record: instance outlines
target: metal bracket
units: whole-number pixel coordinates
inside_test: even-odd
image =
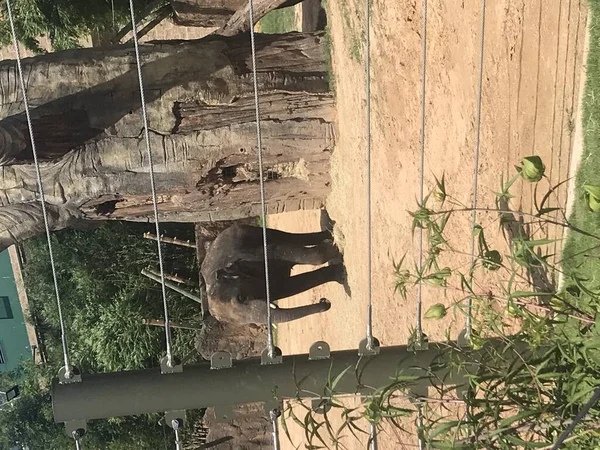
[[[359,345],[358,352],[359,356],[374,356],[379,354],[381,348],[380,343],[378,339],[373,337],[372,340],[372,345],[373,346],[369,347],[369,340],[370,339],[366,338],[361,341]]]
[[[78,440],[82,439],[85,434],[87,430],[87,425],[85,420],[72,420],[74,421],[65,422],[65,431],[68,437],[72,438],[78,441]]]
[[[470,337],[467,329],[465,327],[459,334],[457,339],[457,343],[459,347],[464,348],[470,348],[471,346]]]
[[[185,425],[186,415],[186,410],[175,410],[166,412],[164,416],[164,420],[166,425],[173,429],[181,429]]]
[[[281,408],[275,408],[269,411],[269,417],[272,422],[274,422],[282,416],[282,412]]]
[[[409,341],[408,349],[412,351],[421,351],[429,349],[429,341],[427,335],[421,331],[420,333],[415,333],[414,338],[410,343]]]
[[[261,364],[264,365],[281,364],[283,360],[282,357],[282,351],[278,347],[274,346],[272,355],[269,354],[269,348],[264,349],[261,355]]]
[[[215,370],[231,368],[232,366],[232,357],[230,353],[224,351],[220,351],[214,353],[211,357],[211,369],[215,369]]]
[[[274,398],[270,398],[270,399],[265,401],[263,406],[266,416],[270,418],[273,411],[277,411],[281,412],[283,409],[283,402]]]
[[[318,341],[311,345],[309,352],[309,360],[321,360],[330,358],[330,347],[328,343],[324,341]]]
[[[81,374],[78,368],[74,367],[75,366],[70,367],[70,376],[68,379],[66,375],[67,373],[67,369],[65,365],[59,369],[58,374],[58,379],[60,384],[67,384],[72,383],[81,382]]]
[[[179,373],[183,372],[183,366],[177,358],[173,356],[173,366],[169,366],[168,361],[168,356],[165,356],[160,360],[161,374],[166,374]]]

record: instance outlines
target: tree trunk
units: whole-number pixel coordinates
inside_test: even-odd
[[[227,25],[235,14],[241,11],[243,12],[245,22],[249,21],[248,8],[248,0],[171,0],[171,5],[175,14],[175,21],[178,25],[211,28],[215,27],[222,28]],[[255,23],[259,21],[266,13],[274,9],[289,7],[302,2],[304,0],[254,0]],[[239,32],[250,31],[247,23],[244,27],[239,29]],[[230,24],[228,28],[232,29],[234,25]],[[235,32],[227,35],[233,35],[238,32]]]
[[[214,36],[198,41],[160,42],[141,46],[144,86],[161,221],[192,222],[236,219],[260,215],[256,131],[249,40],[243,36],[230,38]],[[139,221],[152,221],[152,202],[135,61],[131,47],[121,46],[111,49],[80,49],[27,59],[23,61],[43,184],[49,210],[54,213],[50,228],[59,229],[82,222],[108,219]],[[335,142],[333,97],[328,92],[322,34],[295,33],[283,36],[257,35],[258,86],[260,93],[266,199],[269,213],[321,207],[329,189],[329,156]],[[0,75],[5,81],[0,99],[0,164],[4,166],[0,184],[0,249],[39,232],[40,207],[27,125],[24,116],[14,60],[0,63]]]

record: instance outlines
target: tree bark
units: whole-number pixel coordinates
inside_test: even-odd
[[[179,25],[211,28],[224,26],[234,13],[245,4],[247,0],[171,0],[171,5],[174,11],[175,22]]]
[[[256,133],[249,40],[242,36],[232,38],[213,36],[198,41],[156,42],[141,46],[144,88],[161,221],[199,221],[232,220],[260,215]],[[148,221],[153,219],[146,147],[143,133],[137,72],[131,47],[121,46],[111,49],[81,49],[25,59],[23,63],[44,190],[49,209],[56,212],[50,228],[59,229],[80,222],[111,219],[116,220]],[[293,34],[282,36],[257,35],[256,41],[267,205],[269,213],[321,207],[329,189],[329,156],[335,142],[333,97],[328,91],[322,34]],[[39,210],[36,179],[28,130],[24,116],[14,60],[0,63],[0,80],[4,80],[0,97],[0,164],[4,166],[0,182],[0,248],[39,232]],[[16,225],[22,221],[29,223],[27,233]]]
[[[225,34],[231,36],[240,32],[249,31],[249,27],[247,24],[236,32],[232,29],[239,27],[240,16],[237,13],[241,11],[242,19],[248,22],[249,19],[248,0],[171,0],[171,5],[175,13],[175,21],[178,25],[211,28],[217,27],[222,29],[227,26],[227,30],[232,30],[232,32]],[[267,13],[272,10],[293,6],[304,0],[254,0],[255,24]],[[236,17],[235,23],[228,24],[235,15]]]
[[[250,29],[249,18],[249,1],[244,6],[236,11],[225,25],[214,33],[225,36],[233,36],[242,33],[249,33]],[[292,6],[301,2],[304,0],[255,0],[253,3],[254,21],[253,26],[268,13],[273,10]]]

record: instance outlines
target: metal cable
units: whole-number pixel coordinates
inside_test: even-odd
[[[273,358],[274,352],[274,346],[271,305],[268,257],[266,223],[266,216],[265,195],[263,165],[262,150],[262,140],[260,118],[260,112],[256,64],[256,54],[254,30],[254,18],[253,1],[249,0],[249,12],[252,64],[255,106],[256,116],[256,127],[258,151],[259,178],[261,203],[261,212],[263,236],[264,260],[265,273],[267,313],[267,345],[269,356]]]
[[[474,159],[473,184],[472,213],[472,232],[476,224],[476,217],[478,181],[479,158],[480,150],[480,138],[481,122],[482,100],[483,78],[484,56],[485,32],[486,6],[486,0],[481,0],[481,5],[480,50],[478,89],[477,105],[476,110],[476,129]],[[467,300],[466,325],[466,337],[469,338],[472,330],[472,298],[470,295]],[[476,238],[473,232],[471,234],[471,277],[472,275],[476,261],[475,250],[475,242]]]
[[[367,242],[368,254],[367,259],[368,285],[367,330],[367,348],[372,350],[374,341],[373,333],[372,294],[372,228],[371,173],[371,117],[370,70],[370,26],[371,0],[366,0],[366,24],[365,65],[366,77],[365,81],[366,87],[366,141],[367,163],[367,175],[366,179],[367,185]]]
[[[150,140],[145,98],[139,48],[134,9],[133,0],[129,0],[132,28],[132,35],[135,51],[136,60],[140,91],[145,140],[150,172],[149,170],[150,177],[156,233],[157,244],[163,302],[165,321],[165,334],[166,342],[167,364],[170,368],[174,366],[172,350],[172,339],[168,311],[166,290],[160,234],[160,229],[158,213],[157,197],[155,185],[154,170],[153,162],[150,144]]]
[[[274,448],[274,450],[280,450],[280,443],[279,428],[278,419],[281,415],[281,413],[278,409],[270,410],[270,417],[272,425],[272,433]]]
[[[76,450],[81,450],[82,446],[81,440],[81,436],[78,431],[73,431],[72,434],[72,436],[75,442],[76,448]]]
[[[175,437],[175,442],[176,450],[182,450],[182,444],[183,444],[181,439],[180,434],[178,429],[174,429]]]
[[[41,173],[38,159],[36,143],[33,132],[32,123],[21,62],[21,57],[16,34],[14,21],[11,4],[11,0],[7,0],[7,9],[15,52],[19,79],[23,97],[24,106],[32,148],[41,205],[46,235],[52,273],[58,313],[61,330],[61,337],[65,369],[65,378],[70,379],[73,375],[69,357],[66,333],[58,284],[56,267],[53,252],[45,198]]]
[[[420,148],[421,155],[420,164],[420,207],[423,207],[424,195],[424,177],[425,155],[425,135],[426,113],[426,74],[427,52],[427,20],[428,4],[427,0],[423,0],[423,5],[422,50],[422,86],[421,95],[422,99],[421,116],[421,125]],[[422,334],[422,278],[420,275],[417,291],[417,318],[416,333],[419,338]],[[419,272],[422,272],[423,262],[423,230],[419,225]]]
[[[369,450],[376,450],[378,449],[378,445],[377,434],[376,425],[373,423],[370,424],[369,443]]]

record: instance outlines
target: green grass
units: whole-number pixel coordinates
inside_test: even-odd
[[[294,8],[290,7],[286,8],[274,10],[265,15],[258,23],[259,26],[262,33],[273,34],[280,34],[294,31],[298,31],[295,17]]]
[[[349,42],[349,54],[351,58],[358,63],[362,63],[364,35],[364,30],[357,30],[354,23],[347,1],[343,0],[340,4],[341,11],[344,22],[344,32]]]
[[[569,219],[573,225],[595,235],[600,235],[600,213],[589,210],[582,186],[588,184],[600,186],[600,100],[600,30],[600,1],[595,0],[590,2],[591,9],[590,24],[590,46],[587,65],[587,76],[583,104],[583,120],[584,146],[581,163],[575,181],[576,186],[574,207],[572,215]],[[570,289],[574,284],[572,277],[576,275],[589,280],[586,284],[591,287],[597,288],[600,284],[600,241],[577,233],[570,233],[565,247],[564,254],[565,288]],[[589,298],[583,292],[580,300],[588,304]]]

